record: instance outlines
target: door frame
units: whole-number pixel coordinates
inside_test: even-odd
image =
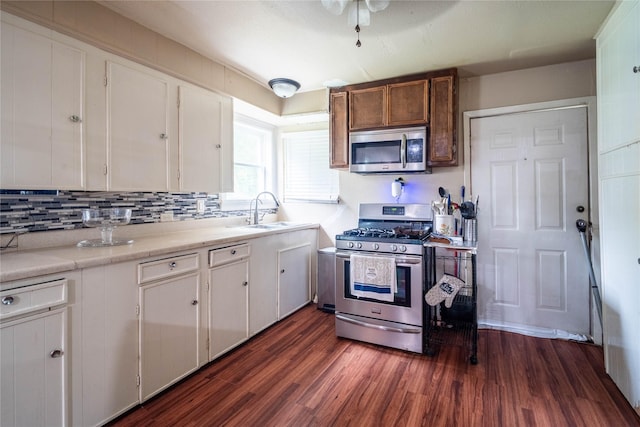
[[[597,121],[596,96],[584,97],[509,106],[467,111],[463,112],[463,134],[464,184],[469,194],[473,194],[473,185],[471,169],[471,120],[475,118],[481,118],[529,112],[585,107],[587,112],[588,163],[587,167],[588,179],[589,215],[587,219],[592,225],[590,234],[591,238],[590,253],[596,278],[599,286],[601,282],[600,275],[600,238],[598,192],[598,176]],[[590,327],[592,337],[595,343],[602,344],[602,330],[594,304],[592,296],[590,297],[591,304]],[[520,329],[516,332],[537,336],[553,336],[553,331],[540,330],[532,328],[527,330]],[[505,326],[497,328],[509,330]],[[496,328],[494,324],[490,328]]]

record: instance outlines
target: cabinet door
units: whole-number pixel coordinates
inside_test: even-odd
[[[276,322],[278,318],[277,275],[278,260],[277,254],[283,243],[284,234],[278,234],[251,240],[250,272],[249,279],[250,283],[249,290],[249,333],[251,337]]]
[[[428,164],[431,166],[453,166],[457,165],[457,152],[455,132],[455,113],[455,76],[445,76],[431,79],[431,113],[429,135],[429,149]]]
[[[249,261],[245,260],[215,268],[210,270],[209,285],[209,304],[210,310],[209,333],[209,359],[210,361],[248,339],[248,287]]]
[[[311,269],[310,262],[310,257],[311,245],[307,243],[299,246],[283,249],[278,252],[278,267],[279,271],[278,282],[278,318],[281,319],[286,316],[305,305],[310,301],[310,273]]]
[[[1,162],[0,187],[7,189],[60,189],[79,190],[84,189],[83,128],[83,112],[84,52],[53,41],[45,37],[16,27],[8,23],[2,22],[1,69],[1,83],[2,89],[0,155]]]
[[[223,156],[224,151],[233,152],[233,143],[232,136],[233,120],[231,99],[203,89],[179,86],[179,182],[181,191],[219,193],[225,188],[233,188],[229,183],[222,183],[230,178],[223,176],[223,172],[233,165],[224,165],[222,160],[227,160],[229,156]]]
[[[173,279],[141,287],[140,347],[141,353],[141,401],[145,400],[198,368],[199,308],[198,304],[199,286],[199,273],[194,273]]]
[[[348,168],[349,164],[349,145],[348,122],[348,98],[346,90],[345,92],[330,93],[330,168]]]
[[[168,111],[168,82],[150,74],[112,62],[107,62],[107,91],[108,163],[107,167],[108,189],[112,191],[167,191],[169,187],[169,146],[170,136],[167,131]]]
[[[598,114],[598,127],[601,135],[607,136],[598,140],[599,152],[606,151],[640,140],[640,2],[624,2],[619,6],[620,11],[613,16],[597,40]]]
[[[368,129],[382,127],[387,125],[387,90],[386,86],[381,86],[370,88],[353,90],[349,92],[349,126],[350,130]]]
[[[66,309],[57,310],[5,323],[0,328],[0,376],[2,380],[1,396],[0,426],[60,426],[67,425],[66,405],[66,363],[67,357],[65,353]]]
[[[79,331],[79,335],[73,335],[74,354],[73,375],[80,379],[80,387],[73,389],[74,424],[83,425],[100,425],[131,408],[139,402],[138,377],[139,362],[138,317],[138,287],[135,282],[136,263],[130,262],[90,268],[82,270],[81,290],[76,295],[77,300],[72,312],[74,331]]]
[[[429,109],[428,98],[428,80],[419,80],[410,82],[391,84],[387,85],[388,93],[388,126],[403,125],[411,125],[426,124],[428,120],[428,113]]]

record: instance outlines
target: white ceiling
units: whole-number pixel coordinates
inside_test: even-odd
[[[100,3],[125,16],[218,62],[249,76],[265,86],[270,79],[277,77],[289,77],[301,83],[301,91],[319,90],[335,79],[352,84],[456,66],[462,76],[480,75],[596,57],[594,36],[613,5],[613,1],[580,0],[558,1],[480,1],[429,1],[392,0],[386,9],[371,15],[371,26],[362,27],[360,35],[362,46],[356,47],[356,35],[353,26],[348,25],[346,12],[338,16],[327,11],[318,0],[277,1],[273,0],[153,1],[109,0]]]

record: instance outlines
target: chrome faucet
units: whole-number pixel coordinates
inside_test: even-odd
[[[263,202],[259,199],[261,195],[266,194],[270,195],[273,199],[276,205],[276,207],[280,207],[280,203],[277,198],[274,194],[268,191],[263,191],[256,196],[254,200],[253,198],[250,203],[249,209],[251,212],[251,207],[253,202],[255,201],[255,206],[253,214],[253,224],[258,224],[260,220],[259,217],[258,207],[258,203],[262,203]]]

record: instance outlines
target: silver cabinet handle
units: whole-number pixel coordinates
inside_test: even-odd
[[[165,133],[161,133],[160,135],[160,139],[163,139],[164,140],[168,139],[168,135]]]
[[[71,122],[77,123],[82,122],[82,121],[80,117],[76,115],[71,115],[69,118]]]
[[[3,305],[10,305],[14,303],[14,297],[10,296],[5,296],[7,297],[3,297],[2,300],[1,299]]]
[[[168,264],[170,270],[172,270],[177,267],[177,263],[174,261],[173,261]]]
[[[53,358],[57,358],[62,357],[64,353],[63,350],[57,349],[54,350],[50,352],[50,357]]]
[[[191,305],[195,306],[199,303],[198,302],[197,300],[193,300],[191,303]]]

